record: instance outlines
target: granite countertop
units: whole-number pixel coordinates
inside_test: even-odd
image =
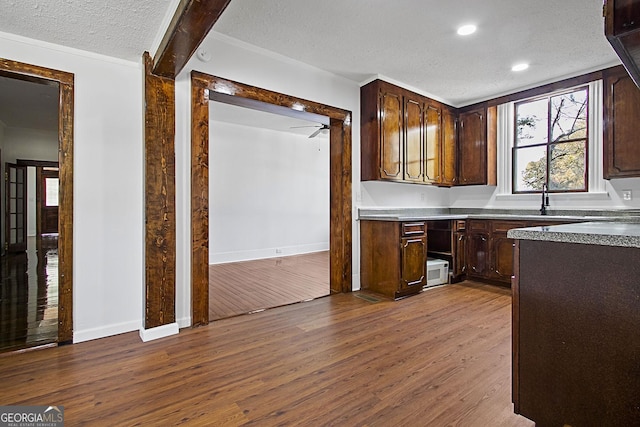
[[[586,244],[605,246],[610,246],[631,247],[640,248],[640,223],[604,222],[585,222],[570,224],[513,229],[508,231],[507,237],[514,239]]]
[[[542,215],[536,210],[476,209],[423,208],[409,208],[385,209],[359,208],[358,220],[401,221],[436,220],[475,219],[531,220],[536,221],[595,221],[640,222],[640,211],[591,211],[563,210],[551,211],[546,215]]]

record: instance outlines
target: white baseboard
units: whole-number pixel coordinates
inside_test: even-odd
[[[254,260],[296,255],[325,251],[329,250],[329,242],[318,243],[285,247],[271,248],[234,252],[214,253],[210,252],[210,264],[218,264]]]
[[[144,343],[145,342],[158,339],[177,334],[179,333],[179,328],[178,323],[173,323],[169,324],[163,325],[157,327],[148,329],[140,328],[140,337]]]
[[[180,329],[189,327],[192,325],[191,318],[192,317],[185,317],[181,318],[176,320],[176,321]]]
[[[352,278],[352,291],[356,291],[361,289],[360,277],[360,273],[353,273]]]
[[[73,342],[78,343],[106,337],[120,334],[134,331],[140,328],[140,319],[135,321],[122,323],[104,326],[104,327],[73,331]]]

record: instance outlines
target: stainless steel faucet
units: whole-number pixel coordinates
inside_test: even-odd
[[[546,209],[549,205],[549,198],[547,190],[547,186],[546,183],[543,183],[542,190],[542,199],[540,213],[542,215],[546,215],[547,213]]]

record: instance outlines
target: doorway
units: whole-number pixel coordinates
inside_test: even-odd
[[[210,101],[209,193],[209,321],[215,320],[305,301],[329,295],[329,233],[330,223],[329,194],[329,133],[325,124],[216,101]]]
[[[191,274],[192,290],[191,295],[192,325],[203,325],[209,323],[209,213],[209,163],[208,159],[209,135],[209,102],[213,99],[243,106],[259,103],[268,106],[271,111],[293,116],[299,115],[324,117],[320,122],[329,118],[329,179],[330,185],[329,281],[331,293],[351,292],[352,270],[352,257],[351,238],[352,234],[351,189],[351,113],[345,110],[201,73],[194,70],[191,74],[191,213]]]
[[[4,97],[0,103],[0,119],[2,123],[0,141],[2,173],[6,173],[6,185],[0,189],[1,220],[0,233],[3,244],[1,292],[2,296],[0,341],[11,342],[9,350],[42,345],[71,342],[73,337],[72,301],[73,181],[73,74],[0,58],[0,79],[4,85],[0,97]],[[30,198],[38,198],[41,204],[35,224],[28,222]],[[18,121],[23,119],[37,120],[48,119],[51,123],[46,132],[37,126],[25,126]],[[44,155],[42,143],[45,139],[52,142],[52,153]],[[23,90],[26,84],[36,89],[34,98]],[[54,105],[52,113],[42,113],[42,104]],[[38,333],[30,329],[35,323],[42,327]],[[11,140],[23,142],[12,147]],[[36,182],[29,191],[29,180]],[[12,323],[7,321],[8,316],[16,320]],[[37,231],[28,234],[29,227]]]

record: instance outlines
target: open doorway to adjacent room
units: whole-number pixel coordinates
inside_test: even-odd
[[[321,118],[322,122],[296,118],[222,102],[210,101],[209,146],[209,321],[323,297],[330,294],[329,271],[330,201],[329,188],[329,118]]]
[[[0,352],[12,351],[52,344],[58,341],[59,276],[58,271],[58,207],[59,173],[58,153],[59,149],[59,84],[51,81],[39,81],[35,77],[24,80],[0,75],[0,156],[1,172],[5,182],[0,188],[0,239],[3,243],[0,261]]]
[[[191,312],[193,325],[204,325],[210,322],[210,270],[211,260],[209,254],[211,232],[209,225],[211,221],[209,196],[211,183],[209,162],[210,108],[211,100],[237,106],[241,106],[313,122],[315,126],[323,124],[328,126],[329,188],[329,294],[351,292],[352,276],[352,214],[351,115],[350,111],[202,73],[192,70],[191,77],[191,204]],[[249,168],[242,167],[213,185],[222,185],[235,179],[241,174],[255,181],[263,178]],[[272,174],[288,162],[295,162],[297,158],[289,153],[281,152],[274,163],[269,165]],[[291,212],[285,202],[278,206],[284,212]],[[227,285],[232,290],[235,283],[230,281]],[[296,180],[295,176],[288,179]]]

